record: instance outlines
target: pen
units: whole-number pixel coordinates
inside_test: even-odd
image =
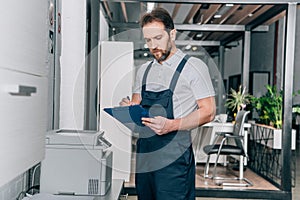
[[[129,96],[126,97],[129,102],[130,106],[134,104],[132,103]]]

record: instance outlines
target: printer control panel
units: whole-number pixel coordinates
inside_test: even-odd
[[[103,137],[103,135],[99,137],[97,143],[98,141],[97,145],[101,145],[105,147],[106,148],[108,148],[112,146],[112,144],[107,140]]]

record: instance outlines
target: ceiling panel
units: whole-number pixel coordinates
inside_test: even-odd
[[[175,24],[198,25],[198,26],[209,25],[221,26],[228,25],[244,25],[242,26],[253,28],[259,25],[267,24],[268,25],[281,18],[285,15],[286,4],[278,4],[278,0],[274,5],[269,2],[263,1],[267,4],[256,4],[253,3],[249,4],[225,4],[224,1],[213,1],[216,2],[223,2],[221,3],[207,3],[208,1],[202,1],[206,3],[201,3],[201,1],[194,1],[198,3],[191,3],[192,1],[175,1],[178,3],[171,3],[171,1],[155,1],[160,3],[154,3],[154,7],[161,7],[166,9],[172,16]],[[141,16],[147,9],[147,1],[132,1],[101,1],[102,8],[111,27],[115,28],[115,32],[117,35],[121,31],[140,28],[138,23]],[[179,30],[178,37],[181,40],[198,40],[205,41],[230,42],[231,37],[235,40],[242,36],[241,32],[221,32],[215,29],[213,30]],[[135,31],[135,35],[131,35],[129,39],[137,40],[141,45],[143,49],[141,33],[139,31]]]

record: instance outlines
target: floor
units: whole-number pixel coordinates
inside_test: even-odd
[[[245,172],[245,177],[251,177],[251,181],[253,182],[253,189],[263,189],[274,190],[278,189],[251,171],[251,170],[247,169]],[[201,187],[206,187],[204,186],[211,187],[219,187],[214,185],[210,180],[204,179],[202,174],[203,172],[203,166],[201,165],[197,165],[196,170],[196,187],[200,186]],[[293,200],[296,200],[300,199],[300,173],[297,173],[296,174],[296,185],[293,189],[292,187],[292,192]],[[297,162],[296,166],[300,166],[300,142],[298,139],[297,144]],[[202,198],[203,197],[197,197],[196,200],[230,200],[227,198],[210,198],[206,197]],[[132,175],[130,183],[125,183],[125,187],[134,185],[133,181],[134,177]],[[137,200],[137,196],[128,196],[127,200]],[[223,173],[228,173],[228,170],[222,172],[222,168],[224,169],[224,167],[221,168],[217,170],[222,174]],[[237,172],[230,170],[229,169],[229,173],[237,173]],[[299,172],[299,170],[295,171]]]

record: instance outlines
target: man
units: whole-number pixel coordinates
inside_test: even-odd
[[[191,141],[191,135],[190,130],[210,121],[215,117],[215,106],[214,91],[206,64],[199,59],[187,56],[180,50],[176,48],[175,43],[176,32],[172,19],[167,11],[161,8],[157,8],[150,13],[145,14],[141,19],[141,24],[143,35],[151,53],[155,58],[152,62],[144,64],[137,72],[133,93],[131,101],[127,98],[123,98],[119,105],[129,105],[140,104],[144,107],[149,110],[151,117],[141,119],[146,128],[141,128],[140,136],[137,142],[136,162],[136,187],[139,200],[166,200],[195,199],[195,164]]]

